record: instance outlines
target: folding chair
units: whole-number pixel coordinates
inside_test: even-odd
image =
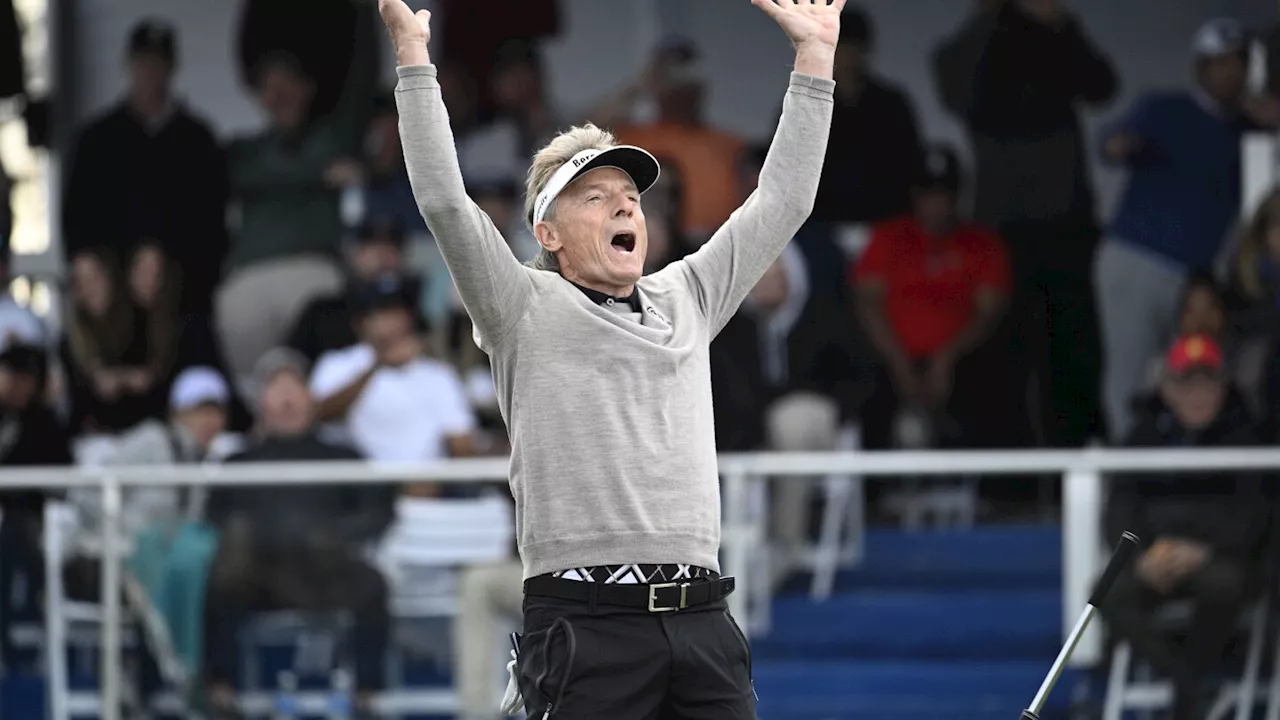
[[[405,660],[408,654],[417,650],[429,650],[417,639],[430,636],[433,621],[452,619],[457,608],[457,570],[463,566],[502,562],[511,559],[514,545],[514,514],[510,499],[499,492],[477,498],[457,499],[402,498],[397,504],[397,520],[378,549],[378,564],[387,575],[392,592],[392,612],[396,630],[388,670],[388,683],[403,694],[403,707],[417,712],[450,713],[456,711],[456,700],[451,687],[447,693],[403,690]],[[503,672],[506,647],[494,647],[495,679]],[[447,648],[449,643],[429,643]]]
[[[1134,663],[1131,644],[1122,640],[1117,643],[1113,653],[1102,720],[1120,720],[1125,711],[1147,712],[1169,708],[1173,701],[1173,686],[1169,680],[1153,680],[1150,668],[1144,663]],[[1247,645],[1244,669],[1239,680],[1224,684],[1208,715],[1209,720],[1222,720],[1234,709],[1234,720],[1249,720],[1255,704],[1263,697],[1259,684],[1270,599],[1267,595],[1248,609],[1241,618],[1241,624],[1247,633]],[[1161,611],[1160,620],[1174,626],[1189,619],[1192,607],[1188,602],[1172,604]],[[1137,678],[1129,677],[1133,669]],[[1273,693],[1277,682],[1273,677]]]
[[[66,503],[46,502],[44,527],[45,553],[45,635],[43,639],[46,669],[51,701],[50,720],[67,720],[72,716],[98,715],[102,701],[96,691],[77,691],[70,688],[68,661],[69,651],[74,649],[82,660],[92,663],[98,652],[102,619],[100,606],[95,602],[71,601],[66,595],[62,580],[63,562],[75,552],[93,557],[101,553],[96,538],[75,534],[80,519],[75,509]],[[144,642],[156,658],[162,681],[174,691],[156,698],[156,706],[165,710],[180,709],[190,677],[174,650],[165,622],[138,583],[123,567],[121,574],[126,615],[121,636],[125,652],[138,650]],[[126,680],[122,693],[127,706],[142,710],[142,700],[137,689]],[[127,553],[128,543],[120,537],[120,547]]]

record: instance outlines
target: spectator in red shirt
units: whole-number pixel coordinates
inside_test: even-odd
[[[1010,269],[1005,247],[994,234],[959,217],[957,208],[961,171],[955,152],[941,145],[926,150],[922,171],[912,191],[913,214],[879,224],[853,271],[858,313],[882,361],[884,380],[864,411],[864,444],[871,449],[920,444],[998,445],[1004,442],[999,404],[991,401],[1013,395],[994,392],[1002,380],[999,351],[986,352],[988,343],[1001,323],[1010,290]],[[900,437],[906,416],[924,421],[925,437],[908,440]]]

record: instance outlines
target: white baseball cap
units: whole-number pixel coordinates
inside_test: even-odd
[[[626,173],[642,195],[656,182],[660,174],[660,165],[653,155],[643,149],[633,146],[621,145],[602,149],[594,148],[579,152],[554,172],[536,199],[531,220],[534,225],[544,220],[549,209],[558,195],[575,180],[589,171],[600,168],[611,167]]]
[[[1248,43],[1248,36],[1241,24],[1236,19],[1226,18],[1217,18],[1204,23],[1193,36],[1192,45],[1193,54],[1197,57],[1215,57],[1240,52]]]
[[[229,404],[230,394],[228,386],[222,375],[211,367],[201,366],[186,369],[178,375],[171,389],[169,402],[170,412],[184,412],[208,404],[212,404],[225,406]]]

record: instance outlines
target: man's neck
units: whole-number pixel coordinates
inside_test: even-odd
[[[1198,83],[1193,85],[1191,93],[1194,100],[1208,113],[1215,116],[1225,118],[1232,118],[1239,113],[1239,107],[1226,104],[1211,94],[1202,86],[1202,85]]]
[[[562,268],[561,275],[565,279],[581,289],[617,299],[629,298],[634,294],[635,288],[634,283],[623,285],[614,285],[597,281],[584,279],[567,268]]]
[[[927,237],[936,241],[942,240],[950,236],[954,231],[957,226],[955,219],[947,222],[926,224],[927,223],[919,223],[921,228]]]
[[[146,122],[154,122],[160,120],[169,112],[171,105],[171,99],[167,97],[142,97],[134,95],[129,97],[129,106],[134,113]]]

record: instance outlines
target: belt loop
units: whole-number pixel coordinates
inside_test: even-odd
[[[588,606],[589,614],[596,614],[598,595],[598,582],[589,582],[588,601]]]

